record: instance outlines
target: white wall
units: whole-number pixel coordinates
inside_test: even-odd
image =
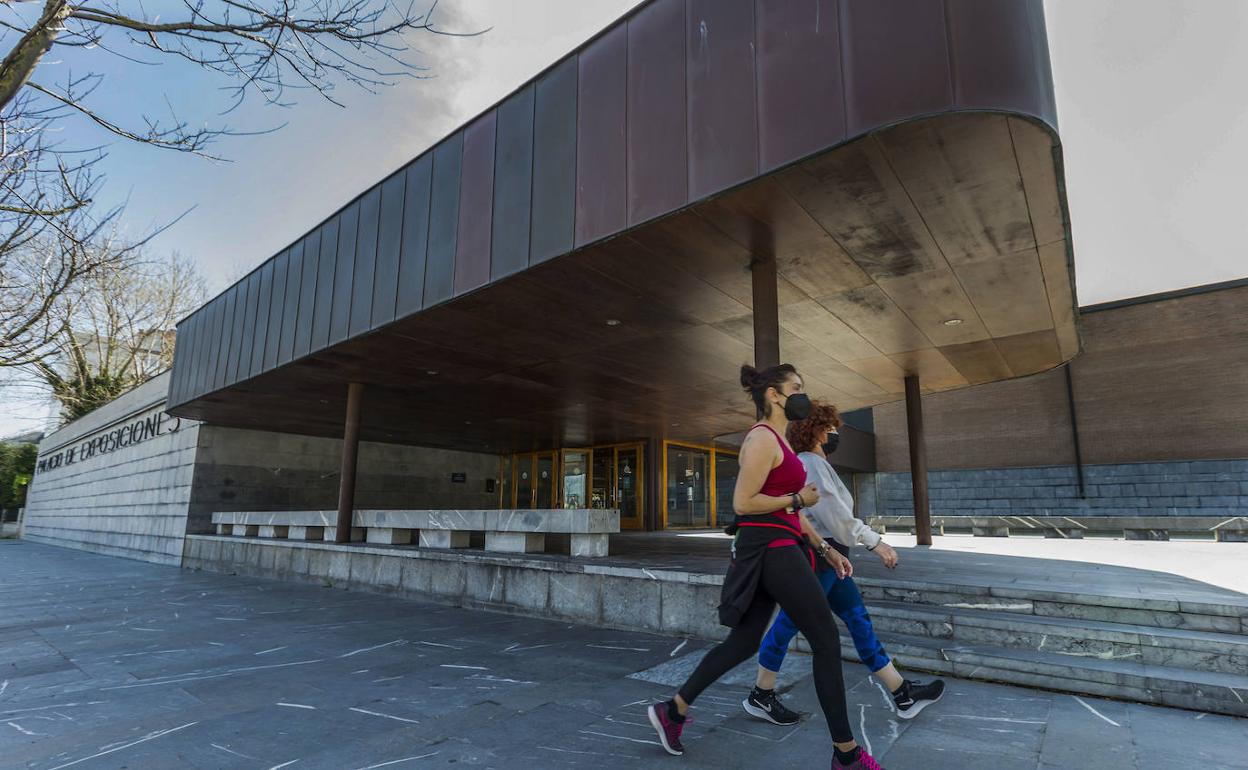
[[[61,466],[37,470],[28,493],[24,535],[26,539],[159,563],[180,564],[193,478],[199,423],[164,415],[162,434],[135,443],[85,457],[81,454],[90,442],[116,430],[163,412],[169,377],[167,372],[132,390],[107,405],[45,437],[40,444],[40,461],[62,456]],[[67,462],[72,451],[75,461]]]

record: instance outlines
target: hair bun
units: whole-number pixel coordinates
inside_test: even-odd
[[[752,392],[759,387],[762,374],[758,369],[748,364],[744,364],[741,368],[740,373],[740,383],[743,389],[748,392]]]

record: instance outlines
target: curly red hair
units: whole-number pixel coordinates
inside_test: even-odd
[[[790,422],[786,431],[786,437],[796,453],[813,451],[816,446],[822,443],[824,434],[834,428],[838,429],[844,424],[835,405],[812,399],[812,408],[808,417],[803,420]]]

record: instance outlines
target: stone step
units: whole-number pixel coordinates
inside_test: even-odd
[[[1044,586],[1015,583],[1005,586],[975,583],[969,581],[954,583],[938,580],[906,580],[856,577],[856,581],[869,608],[883,601],[938,607],[953,610],[979,610],[1085,621],[1096,621],[1162,628],[1174,628],[1230,634],[1248,634],[1248,597],[1229,596],[1213,602],[1204,597],[1189,599],[1178,589],[1168,598],[1154,598],[1127,591],[1100,590],[1083,593],[1056,591]]]
[[[1133,660],[1144,664],[1232,674],[1248,673],[1248,635],[1218,633],[1127,624],[1057,618],[977,610],[944,608],[881,601],[870,603],[868,608],[877,631],[940,639],[950,643],[988,644],[995,647],[1032,650],[1073,657],[1097,658],[1103,660]]]
[[[1074,657],[1047,652],[951,642],[925,637],[881,632],[880,638],[889,654],[903,671],[925,671],[946,675],[1168,706],[1206,712],[1248,717],[1248,675],[1202,672],[1121,660]],[[857,655],[847,635],[842,635],[842,657],[857,662]]]

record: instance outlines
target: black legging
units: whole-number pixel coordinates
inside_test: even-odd
[[[678,693],[690,705],[702,691],[739,664],[755,655],[778,603],[805,636],[812,650],[814,680],[817,694],[834,743],[842,743],[855,740],[848,719],[840,652],[839,635],[827,599],[803,549],[791,546],[767,549],[760,582],[752,603],[739,625],[732,630],[727,639],[709,651]]]

